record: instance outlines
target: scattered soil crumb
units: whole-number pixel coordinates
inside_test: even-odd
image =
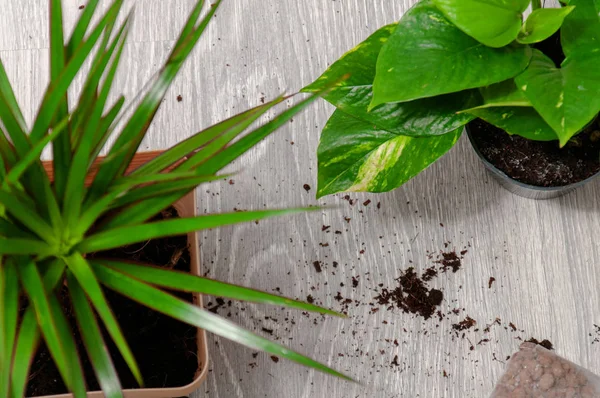
[[[177,99],[178,102],[182,102],[183,98],[182,95],[178,95],[176,99]]]
[[[493,284],[496,280],[494,277],[490,277],[488,283],[488,288],[491,289]]]
[[[311,188],[309,184],[304,184],[303,187],[307,192],[309,192]]]
[[[398,361],[398,355],[395,355],[391,363],[392,366],[400,366],[399,362]]]
[[[322,271],[321,265],[320,261],[314,261],[313,264],[314,267],[316,272],[319,273],[323,272]]]
[[[276,356],[272,356],[270,357],[273,362],[277,363],[279,362],[279,358]]]
[[[477,322],[475,320],[468,316],[466,316],[466,318],[458,323],[452,325],[452,329],[459,331],[467,330],[475,326]]]
[[[461,260],[463,255],[461,251],[461,258],[454,250],[449,252],[441,252],[441,259],[435,262],[443,265],[440,269],[444,272],[447,272],[450,268],[454,274],[461,268],[462,264]]]
[[[535,338],[534,339],[533,337],[525,341],[528,342],[533,343],[541,346],[549,350],[554,350],[553,345],[550,341],[546,339],[539,341]]]
[[[311,304],[315,303],[314,302],[314,299],[312,295],[308,295],[306,298],[307,302]]]
[[[594,329],[595,336],[593,340],[592,339],[592,344],[599,343],[600,343],[600,326],[595,324],[594,325],[595,331]],[[592,336],[592,333],[589,333],[590,337]]]
[[[438,275],[438,273],[435,267],[431,267],[427,269],[426,269],[422,276],[422,280],[426,282],[430,281],[432,279]]]

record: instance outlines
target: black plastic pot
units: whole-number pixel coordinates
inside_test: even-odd
[[[542,187],[523,183],[513,179],[495,166],[484,157],[477,146],[476,142],[472,137],[473,132],[468,123],[465,127],[472,146],[486,168],[500,185],[512,193],[522,197],[538,200],[543,200],[550,199],[562,196],[586,184],[592,180],[600,176],[600,172],[584,180],[569,185],[553,187]]]

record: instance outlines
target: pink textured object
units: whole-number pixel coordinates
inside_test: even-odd
[[[532,343],[523,343],[517,353],[513,355],[508,363],[507,368],[497,385],[490,398],[600,398],[600,377],[560,357],[539,345]]]

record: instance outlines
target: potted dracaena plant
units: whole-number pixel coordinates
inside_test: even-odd
[[[382,28],[336,62],[316,81],[303,90],[314,93],[344,74],[350,74],[350,78],[339,84],[324,97],[337,108],[322,131],[318,154],[318,196],[344,191],[382,192],[391,190],[405,183],[447,152],[457,142],[465,125],[472,143],[485,164],[506,187],[523,196],[546,198],[560,195],[586,182],[599,172],[600,133],[595,119],[600,109],[600,21],[597,0],[572,0],[561,4],[556,8],[542,8],[539,0],[420,0],[398,22]],[[531,4],[532,11],[525,21],[523,14]]]
[[[126,112],[122,95],[112,106],[107,101],[130,26],[130,15],[120,25],[116,22],[123,0],[114,0],[102,15],[95,15],[99,0],[90,0],[77,21],[69,39],[65,41],[60,0],[50,0],[50,82],[32,126],[26,124],[2,62],[0,72],[0,398],[31,395],[33,385],[49,385],[57,390],[34,390],[33,395],[71,392],[81,398],[96,387],[109,397],[123,396],[120,375],[146,388],[128,391],[128,396],[166,397],[184,395],[197,388],[206,373],[206,343],[203,331],[194,336],[197,327],[245,345],[338,376],[344,376],[308,358],[243,329],[199,306],[199,293],[337,315],[331,311],[308,304],[200,277],[195,231],[290,213],[298,210],[251,211],[197,216],[193,196],[195,186],[222,178],[217,172],[286,122],[315,99],[315,95],[290,107],[263,125],[246,133],[252,123],[287,99],[281,97],[214,125],[161,153],[135,154],[169,87],[215,13],[219,1],[203,14],[203,1],[197,2],[169,56],[137,104]],[[173,349],[167,335],[177,331],[161,329],[141,345],[127,337],[137,330],[153,329],[153,325],[135,323],[144,317],[130,311],[145,313],[147,307],[194,328],[176,328],[190,344],[193,369],[188,379],[170,389],[152,389],[164,386],[168,375],[143,385],[144,369],[161,366],[178,370],[176,362],[186,358],[173,358],[166,364],[147,356],[167,343],[166,351]],[[78,98],[69,105],[68,90],[85,63],[90,66]],[[52,144],[53,161],[46,165],[39,159],[44,148]],[[158,266],[139,265],[140,253]],[[166,258],[152,259],[152,253],[166,254]],[[164,239],[184,235],[183,242]],[[107,145],[109,137],[115,138],[113,145]],[[107,157],[98,156],[106,147]],[[151,318],[163,326],[163,319]],[[141,354],[144,363],[135,360]]]

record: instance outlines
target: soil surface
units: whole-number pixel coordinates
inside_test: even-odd
[[[576,136],[563,149],[559,148],[557,141],[547,142],[531,141],[516,135],[510,136],[500,129],[481,120],[477,119],[469,124],[473,132],[472,137],[484,157],[507,175],[516,180],[530,185],[546,187],[564,186],[584,180],[600,171],[600,128],[597,120]],[[558,68],[565,58],[560,42],[560,31],[549,38],[533,46],[538,49],[553,60]]]
[[[498,128],[479,119],[469,122],[472,138],[482,155],[496,167],[515,180],[531,185],[545,187],[554,187],[572,184],[587,179],[600,171],[600,127],[597,119],[581,133],[571,139],[564,148],[559,148],[558,141],[543,142],[529,140],[516,135],[510,135]]]
[[[190,384],[198,368],[197,349],[197,332],[195,328],[149,309],[106,288],[105,293],[139,366],[147,388],[178,387]],[[122,259],[129,261],[151,264],[172,269],[190,272],[190,254],[187,247],[187,236],[180,236],[155,240],[96,254],[89,257]],[[33,361],[30,371],[30,378],[27,388],[27,396],[37,396],[66,393],[66,389],[45,345],[42,343]],[[88,391],[100,390],[85,350],[76,323],[67,288],[65,286],[59,294],[62,308],[72,326],[86,380]],[[136,381],[107,333],[103,329],[103,335],[124,389],[139,388]],[[165,219],[178,216],[176,210],[171,208],[161,213],[156,219]],[[193,296],[187,293],[171,292],[171,293],[192,303]]]

